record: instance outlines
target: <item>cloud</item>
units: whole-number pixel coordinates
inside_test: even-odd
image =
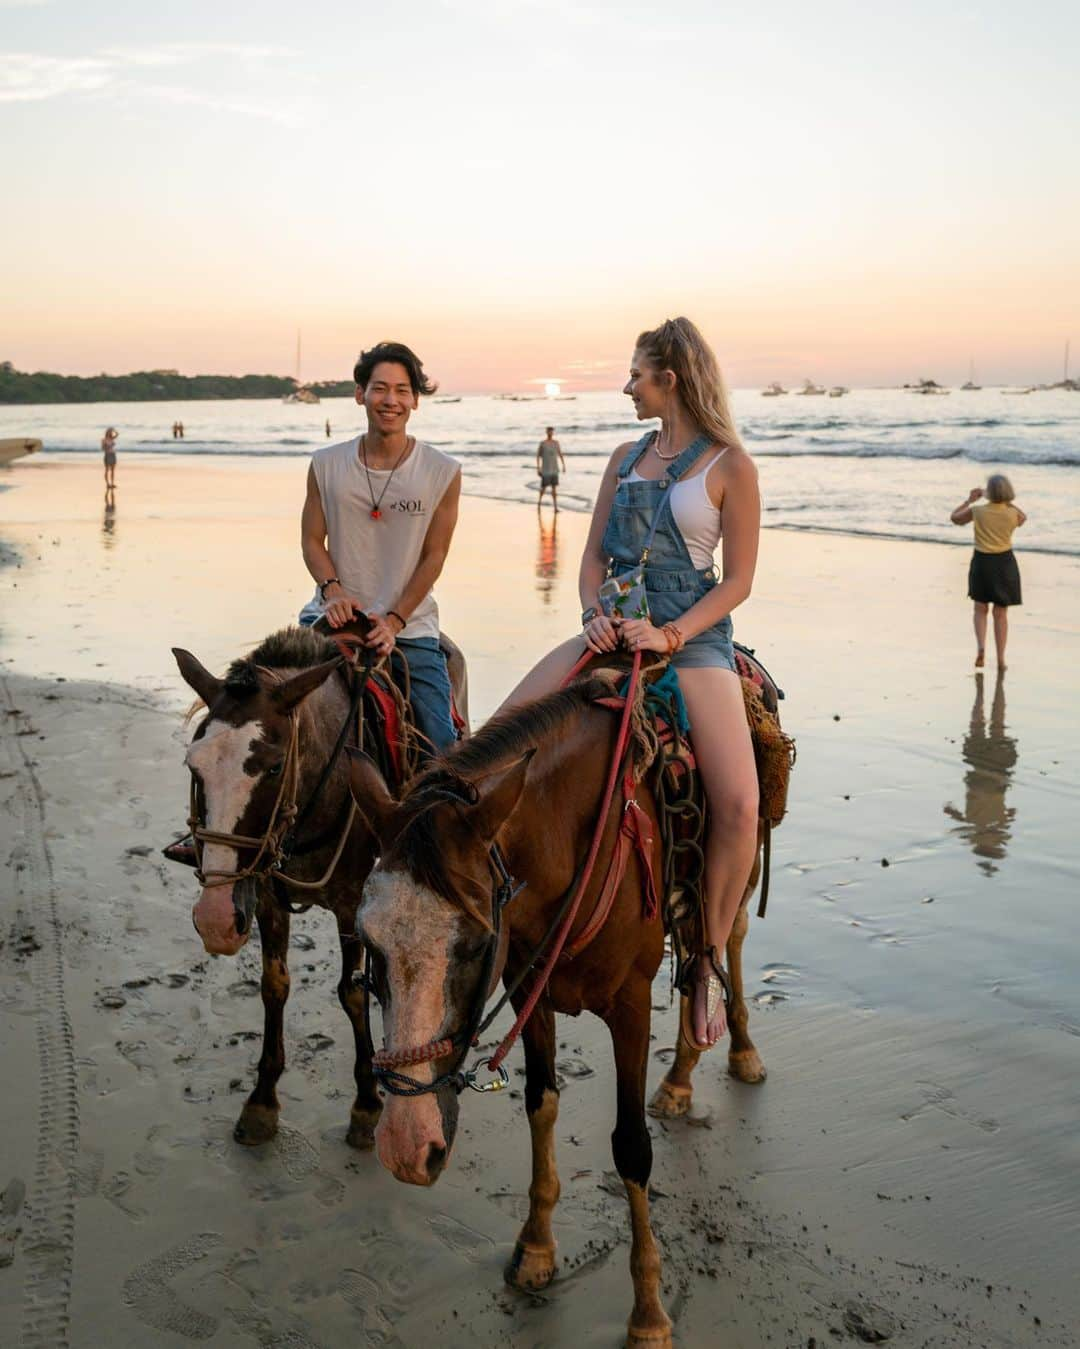
[[[104,89],[113,81],[115,72],[110,62],[99,57],[71,58],[57,58],[24,53],[0,54],[0,102],[35,101],[71,94],[94,92]]]
[[[232,92],[229,80],[221,80],[219,66],[241,66],[248,75],[259,72],[284,52],[279,47],[210,43],[174,43],[155,46],[103,49],[87,57],[55,57],[23,52],[0,53],[0,103],[29,102],[86,95],[148,98],[171,103],[205,107],[220,112],[264,119],[295,128],[312,121],[315,106],[311,100],[293,97],[288,99],[251,97],[238,87]],[[203,77],[212,63],[216,79],[213,89],[186,83],[160,83],[145,78],[152,71],[191,69]]]

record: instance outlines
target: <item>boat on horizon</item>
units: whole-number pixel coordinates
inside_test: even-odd
[[[969,366],[969,380],[960,386],[961,390],[966,391],[977,391],[981,390],[982,386],[975,382],[975,375],[974,360],[972,359]]]
[[[939,385],[935,380],[923,378],[915,384],[903,384],[903,388],[914,393],[924,395],[948,395],[951,391]]]
[[[43,445],[39,438],[25,437],[0,438],[0,466],[5,466],[18,459],[40,451]]]
[[[814,384],[812,380],[806,378],[803,383],[803,387],[795,391],[798,396],[822,396],[826,394],[825,387]]]
[[[829,398],[839,398],[849,393],[850,389],[845,386],[835,386],[829,389],[828,394]]]
[[[767,397],[775,397],[787,395],[788,391],[778,382],[771,382],[765,389],[761,391],[761,395]]]
[[[296,373],[294,377],[297,386],[294,391],[282,397],[282,404],[319,404],[321,400],[317,394],[309,387],[302,384],[300,379],[301,365],[301,333],[298,328],[297,337],[296,360]]]

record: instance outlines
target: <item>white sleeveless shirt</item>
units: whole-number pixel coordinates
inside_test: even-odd
[[[709,495],[706,481],[709,473],[724,452],[719,450],[708,462],[703,471],[680,479],[670,489],[670,507],[672,515],[685,543],[694,567],[700,571],[713,567],[715,550],[722,534],[721,513]],[[646,481],[635,469],[629,474],[628,481]]]
[[[365,474],[357,436],[346,442],[317,450],[311,460],[326,522],[328,548],[337,575],[347,593],[359,600],[365,608],[385,613],[400,597],[400,593],[417,566],[433,514],[460,467],[457,460],[419,439],[396,471],[371,469]],[[410,616],[400,638],[439,637],[439,614],[433,592],[429,591]],[[322,612],[325,607],[316,588],[315,598],[304,610]],[[381,518],[373,519],[370,512],[377,501]]]

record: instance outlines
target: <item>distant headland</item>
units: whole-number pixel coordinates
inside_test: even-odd
[[[235,399],[281,398],[296,391],[298,382],[291,377],[251,374],[240,376],[205,375],[185,376],[173,369],[161,369],[120,375],[74,376],[45,372],[24,372],[16,370],[9,360],[0,363],[0,404],[73,404],[107,402],[138,402]],[[351,380],[315,382],[304,385],[321,398],[352,396],[355,387]]]

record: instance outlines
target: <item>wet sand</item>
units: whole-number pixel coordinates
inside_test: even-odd
[[[451,1167],[431,1192],[405,1188],[343,1142],[351,1091],[350,1035],[335,998],[336,937],[318,912],[294,919],[281,1134],[254,1152],[233,1144],[230,1129],[252,1080],[262,1020],[254,942],[234,961],[206,958],[190,926],[191,877],[156,856],[186,810],[180,713],[188,700],[167,648],[186,644],[214,669],[291,616],[311,591],[298,557],[296,512],[303,472],[294,465],[121,465],[113,510],[105,512],[99,467],[43,460],[3,474],[0,666],[0,847],[6,862],[0,930],[0,1016],[8,1090],[0,1094],[0,1343],[76,1345],[423,1345],[616,1346],[630,1307],[626,1210],[610,1157],[614,1078],[604,1028],[590,1018],[559,1020],[560,1277],[542,1297],[520,1298],[500,1278],[526,1205],[528,1136],[520,1097],[467,1100]],[[727,1079],[720,1054],[702,1060],[691,1119],[652,1126],[656,1223],[677,1344],[745,1348],[863,1342],[875,1332],[895,1346],[1073,1345],[1080,1301],[1072,1276],[1080,1202],[1076,1122],[1080,1003],[1074,976],[1078,871],[1077,565],[1064,558],[1021,558],[1028,603],[1016,617],[1008,676],[973,678],[962,550],[767,531],[756,593],[736,625],[786,686],[785,723],[800,741],[790,816],[776,835],[769,918],[753,922],[744,956],[754,1035],[770,1075],[757,1089]],[[576,566],[587,520],[563,512],[554,540],[529,509],[468,498],[440,595],[445,624],[470,655],[473,718],[484,717],[534,657],[576,624]],[[676,1032],[664,968],[658,977],[650,1087],[660,1078]]]

